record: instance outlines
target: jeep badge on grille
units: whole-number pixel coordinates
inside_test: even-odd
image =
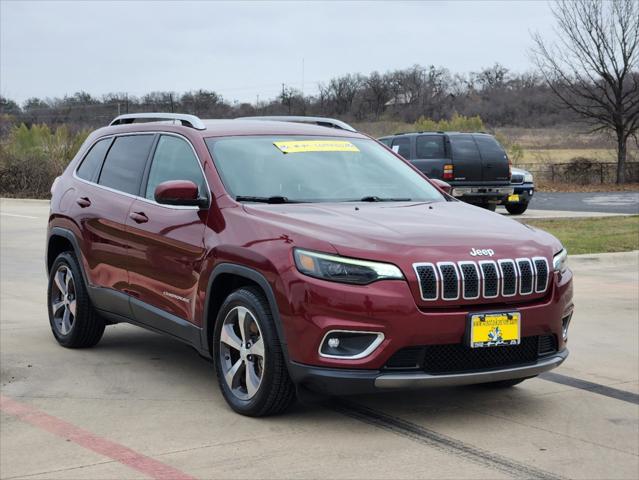
[[[493,256],[495,252],[491,249],[478,249],[472,248],[470,252],[471,257],[472,256],[488,256],[492,257]]]

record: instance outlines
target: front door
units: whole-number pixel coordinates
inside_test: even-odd
[[[200,163],[190,143],[181,136],[161,133],[138,198],[132,205],[127,223],[129,239],[129,288],[133,313],[136,320],[149,326],[183,337],[188,337],[193,333],[189,324],[193,324],[197,290],[201,267],[205,255],[204,234],[208,210],[197,207],[162,205],[155,202],[154,195],[155,189],[160,183],[171,180],[191,180],[200,188],[200,196],[211,198]]]

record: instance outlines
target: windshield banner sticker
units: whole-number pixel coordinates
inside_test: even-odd
[[[283,141],[273,142],[276,147],[283,153],[324,152],[359,152],[359,149],[355,145],[348,141],[328,140],[300,140],[298,141]]]

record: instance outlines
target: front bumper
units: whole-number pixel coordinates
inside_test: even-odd
[[[469,372],[436,375],[417,372],[387,372],[379,370],[357,370],[335,369],[310,366],[292,362],[289,366],[289,371],[294,382],[310,390],[332,395],[347,395],[368,393],[393,389],[416,389],[430,387],[456,386],[485,383],[506,380],[533,377],[555,368],[565,361],[569,353],[565,347],[563,350],[541,358],[533,363],[514,365],[502,368]]]
[[[513,193],[519,196],[519,202],[510,202],[507,197],[504,199],[503,204],[512,204],[529,203],[534,195],[535,189],[534,184],[530,183],[526,183],[522,184],[513,184]]]

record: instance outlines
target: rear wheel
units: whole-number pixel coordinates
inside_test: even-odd
[[[289,375],[268,302],[259,289],[248,287],[243,287],[229,295],[222,306],[218,315],[213,340],[215,364],[219,384],[225,399],[232,409],[241,414],[256,417],[277,414],[287,409],[295,401],[295,389]]]
[[[522,214],[526,211],[528,207],[528,203],[524,202],[520,203],[514,204],[506,204],[505,207],[509,214],[514,215],[518,215]]]
[[[91,347],[98,343],[104,333],[105,325],[103,320],[95,311],[90,301],[78,262],[74,255],[69,252],[63,252],[55,259],[50,272],[48,287],[48,310],[51,329],[54,336],[60,345],[69,348],[82,348]]]

